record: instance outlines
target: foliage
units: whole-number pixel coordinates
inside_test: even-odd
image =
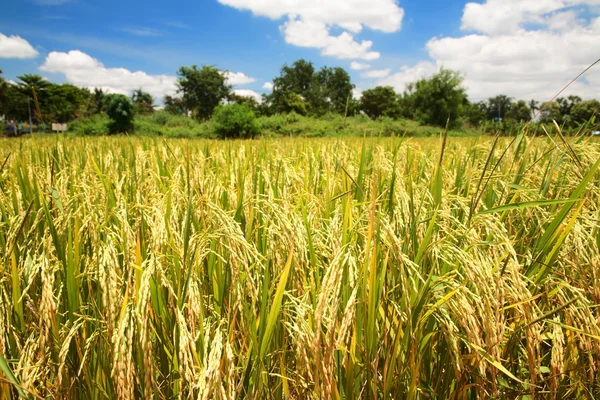
[[[112,124],[110,119],[106,115],[96,114],[85,118],[80,118],[68,124],[68,133],[72,136],[103,136],[111,133]]]
[[[259,132],[259,129],[254,112],[246,104],[231,104],[217,107],[212,120],[215,132],[221,139],[240,138],[246,139],[255,137]]]
[[[0,397],[91,399],[481,399],[592,399],[597,391],[600,337],[598,298],[600,258],[600,145],[585,138],[572,143],[554,140],[522,138],[510,140],[435,138],[403,141],[382,138],[215,142],[122,137],[63,140],[40,138],[0,141],[0,202],[0,327]],[[312,119],[299,117],[296,124]]]
[[[254,112],[257,113],[259,110],[260,103],[253,97],[251,96],[245,96],[239,95],[233,92],[229,94],[229,102],[242,105],[246,105],[249,108]]]
[[[471,126],[476,127],[488,120],[487,111],[487,104],[483,102],[475,103],[475,104],[471,103],[467,104],[464,108],[464,116],[467,123]]]
[[[465,90],[462,86],[463,78],[457,72],[441,68],[440,72],[427,79],[422,79],[414,83],[407,85],[407,93],[404,95],[410,100],[411,108],[411,114],[422,123],[442,127],[446,126],[448,120],[451,127],[459,127],[462,123],[461,119],[465,108],[468,104],[468,100]]]
[[[8,87],[9,85],[7,81],[1,76],[3,72],[0,68],[0,115],[4,115],[5,103],[7,102],[8,98]]]
[[[372,119],[376,119],[382,116],[393,118],[398,118],[401,114],[400,103],[397,95],[393,88],[389,86],[385,87],[379,86],[372,89],[363,91],[361,99],[361,110]]]
[[[284,65],[281,70],[280,76],[273,80],[274,87],[272,93],[266,96],[264,103],[269,105],[272,109],[272,113],[281,113],[294,112],[304,115],[322,115],[328,112],[336,112],[340,114],[344,114],[348,100],[351,96],[353,87],[349,74],[342,68],[334,68],[324,67],[317,72],[312,63],[302,59],[293,63],[292,66]]]
[[[133,91],[131,99],[134,103],[136,107],[136,112],[140,114],[146,114],[154,112],[154,100],[151,94],[145,92],[140,88]]]
[[[130,131],[133,127],[133,120],[135,113],[135,106],[131,99],[124,95],[118,94],[110,94],[105,97],[107,114],[112,121],[111,133],[121,133]]]
[[[320,91],[316,97],[321,101],[314,101],[315,105],[313,107],[315,115],[321,115],[327,112],[333,112],[341,115],[345,115],[346,109],[349,102],[352,97],[352,90],[355,88],[351,81],[350,75],[344,69],[339,67],[333,68],[323,67],[315,76],[317,87]]]
[[[93,103],[92,94],[86,89],[82,89],[70,84],[63,84],[61,85],[51,85],[47,87],[45,98],[48,100],[44,106],[43,110],[47,111],[47,118],[43,118],[45,122],[54,122],[65,123],[74,120],[75,118],[84,116],[89,109],[93,107]]]
[[[173,114],[178,115],[184,114],[185,110],[185,105],[182,98],[175,97],[168,95],[166,95],[163,100],[164,104],[164,110],[169,113]]]
[[[592,117],[596,117],[597,122],[600,118],[600,101],[593,99],[595,100],[582,101],[575,103],[570,111],[570,113],[574,124],[581,124],[586,123],[592,119]]]
[[[90,108],[89,110],[90,114],[98,114],[105,111],[105,99],[106,93],[102,89],[96,88],[92,94],[92,98]]]
[[[540,116],[539,121],[544,124],[552,124],[552,121],[556,121],[560,124],[562,121],[562,116],[560,106],[556,101],[552,101],[554,102],[549,102],[542,104],[541,108],[541,112]]]
[[[519,100],[518,102],[512,103],[509,109],[505,114],[506,119],[521,123],[530,121],[532,118],[532,112],[530,108],[525,101]]]
[[[193,115],[200,120],[205,120],[210,118],[218,105],[229,96],[231,88],[226,82],[225,75],[215,67],[205,65],[199,70],[195,64],[190,67],[181,67],[178,72],[178,91],[182,96],[183,103],[187,109],[192,111]]]

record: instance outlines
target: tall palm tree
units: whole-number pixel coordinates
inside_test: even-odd
[[[19,80],[17,88],[20,92],[32,100],[34,99],[34,91],[39,104],[43,104],[46,91],[51,84],[46,79],[39,75],[31,74],[26,74],[17,77]],[[40,113],[42,113],[34,109],[34,120],[39,121],[42,119]]]

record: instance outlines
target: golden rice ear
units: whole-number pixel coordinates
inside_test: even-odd
[[[25,141],[1,141],[0,149],[0,256],[0,400],[15,398],[273,398],[296,399],[527,397],[572,398],[595,384],[600,357],[600,271],[600,146],[594,139],[570,137],[554,130],[545,138],[503,137],[452,138],[393,138],[297,139],[219,142],[213,141],[162,141],[145,138],[58,139],[41,137]]]

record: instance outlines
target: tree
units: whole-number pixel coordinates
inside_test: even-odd
[[[541,105],[541,114],[539,122],[543,123],[552,123],[552,121],[557,121],[557,123],[561,123],[562,118],[560,105],[555,101],[551,102],[548,102]]]
[[[375,119],[381,116],[385,116],[393,118],[398,118],[400,114],[400,108],[397,94],[391,86],[382,87],[381,85],[372,89],[363,91],[361,99],[361,108],[369,118]]]
[[[119,94],[111,94],[106,96],[106,108],[108,116],[112,121],[111,132],[115,133],[128,131],[132,129],[133,125],[133,120],[135,113],[135,105],[129,97]]]
[[[90,107],[90,103],[92,100],[92,94],[88,89],[80,88],[70,84],[64,84],[60,85],[52,84],[46,88],[46,97],[45,112],[48,117],[48,121],[63,123],[69,122],[78,117],[83,116]]]
[[[537,111],[540,109],[539,106],[539,102],[535,100],[531,99],[529,103],[529,107],[532,113],[532,119]]]
[[[488,119],[493,120],[499,119],[503,121],[506,117],[506,115],[510,110],[513,103],[511,98],[505,95],[498,95],[488,100],[487,115]]]
[[[222,101],[228,97],[231,87],[226,84],[226,79],[223,73],[216,68],[211,66],[204,66],[199,70],[195,64],[190,67],[181,67],[178,72],[178,93],[182,94],[183,103],[187,109],[192,111],[193,115],[198,119],[203,120],[207,119],[212,115],[214,110]]]
[[[221,105],[216,108],[212,119],[216,133],[223,139],[228,138],[253,138],[259,131],[259,129],[254,112],[245,104],[231,104],[227,105]]]
[[[27,120],[29,115],[28,104],[28,97],[21,92],[17,85],[8,84],[6,90],[6,98],[4,103],[0,104],[0,114],[5,115],[6,119],[10,120],[23,121]]]
[[[352,96],[353,85],[349,74],[342,68],[334,68],[324,67],[317,72],[311,62],[302,59],[295,61],[290,67],[286,64],[281,68],[280,76],[273,80],[273,90],[271,94],[266,95],[261,108],[268,107],[270,112],[279,113],[295,112],[301,114],[322,115],[328,112],[344,114],[349,100]]]
[[[51,84],[40,75],[30,74],[26,74],[17,77],[19,80],[17,87],[19,91],[28,98],[30,99],[33,119],[34,121],[38,122],[42,120],[43,116],[39,115],[34,104],[34,98],[33,93],[35,93],[42,115],[45,108],[47,99],[46,94],[46,90]]]
[[[532,119],[532,115],[531,110],[525,101],[521,100],[520,99],[517,103],[513,103],[510,107],[506,114],[506,119],[509,119],[521,123],[530,121]]]
[[[421,123],[444,127],[450,118],[450,127],[456,127],[461,125],[460,119],[463,115],[464,109],[468,104],[468,99],[465,90],[462,86],[463,79],[458,72],[453,71],[442,68],[438,73],[428,79],[422,79],[414,83],[409,84],[406,96],[410,97],[410,101],[413,109],[413,114]]]
[[[487,104],[484,102],[479,102],[477,103],[471,103],[466,106],[464,110],[464,115],[467,121],[471,126],[476,127],[483,123],[483,122],[487,120]]]
[[[185,105],[182,99],[178,97],[174,97],[169,95],[165,95],[163,101],[165,106],[164,110],[172,114],[182,114],[185,109]]]
[[[349,101],[352,97],[352,90],[355,88],[351,81],[350,75],[342,68],[332,68],[324,67],[315,75],[316,83],[315,88],[318,92],[313,94],[313,111],[317,114],[322,114],[329,111],[344,115]]]
[[[99,88],[95,88],[93,93],[92,96],[90,108],[90,111],[92,114],[96,114],[100,113],[105,110],[105,100],[106,94],[103,90]]]
[[[5,104],[8,99],[8,84],[1,75],[2,75],[3,72],[0,68],[0,115],[4,115]]]
[[[136,106],[136,111],[141,114],[148,114],[153,112],[154,110],[153,106],[154,100],[151,94],[145,92],[140,88],[133,91],[132,96],[132,100]]]
[[[258,102],[254,97],[250,96],[243,96],[232,92],[229,96],[229,102],[237,104],[240,104],[248,106],[255,114],[259,107],[259,103]]]
[[[273,92],[268,97],[267,101],[275,113],[284,113],[295,112],[299,114],[305,115],[313,110],[311,106],[319,103],[318,99],[319,95],[316,89],[315,70],[312,63],[301,59],[293,63],[292,66],[284,65],[280,72],[280,76],[273,80]]]
[[[576,124],[582,124],[586,123],[591,120],[591,118],[595,116],[597,120],[600,116],[600,101],[593,99],[595,100],[583,101],[578,102],[571,108],[571,113],[572,121]]]

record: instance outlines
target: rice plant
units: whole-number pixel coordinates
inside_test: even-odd
[[[533,399],[599,398],[600,388],[600,143],[591,139],[563,137],[558,130],[542,140],[521,135],[512,140],[483,138],[266,140],[217,142],[125,138],[0,140],[0,399],[24,398],[91,399],[449,399],[506,398]]]

